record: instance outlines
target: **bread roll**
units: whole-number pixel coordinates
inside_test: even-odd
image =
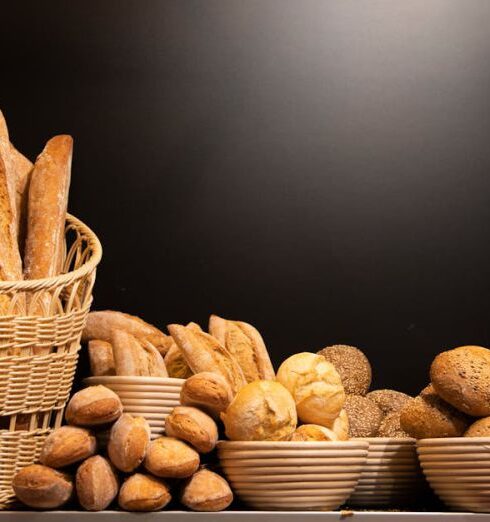
[[[401,438],[409,438],[410,436],[406,431],[401,428],[400,419],[400,411],[393,411],[395,412],[388,413],[383,419],[380,424],[377,435],[378,437]]]
[[[399,412],[407,402],[413,398],[408,395],[398,391],[387,389],[380,389],[368,393],[366,397],[376,404],[385,415],[393,412]]]
[[[144,463],[145,468],[151,473],[156,476],[166,478],[185,478],[190,476],[198,469],[200,462],[199,454],[184,442],[170,437],[164,436],[150,442]]]
[[[16,473],[12,481],[12,486],[16,496],[21,502],[30,507],[37,509],[56,509],[67,503],[71,497],[73,492],[73,483],[67,475],[42,465],[35,464],[23,468]]]
[[[83,460],[93,455],[96,450],[96,440],[93,434],[89,431],[82,428],[71,426],[63,426],[54,430],[45,440],[39,459],[42,464],[55,468],[61,468]]]
[[[319,424],[329,427],[338,416],[344,404],[345,396],[340,377],[332,364],[326,361],[324,357],[313,353],[303,352],[291,356],[282,363],[277,373],[277,380],[289,390],[294,398],[299,419],[304,423]]]
[[[469,423],[467,417],[440,398],[436,393],[432,385],[429,385],[416,397],[407,403],[402,409],[400,413],[400,422],[401,428],[411,436],[418,439],[425,438],[456,437],[462,436],[466,429]]]
[[[293,441],[338,441],[339,439],[336,433],[332,430],[323,426],[312,424],[305,424],[298,427],[292,435],[290,440]]]
[[[155,327],[135,316],[120,312],[108,310],[91,312],[88,315],[86,325],[82,335],[82,341],[87,342],[90,340],[97,339],[111,342],[112,336],[112,332],[116,330],[122,330],[132,335],[141,341],[145,340],[149,342],[164,356],[173,343],[172,338],[166,335]]]
[[[193,374],[186,361],[182,353],[178,347],[174,342],[171,347],[165,356],[164,361],[169,377],[173,378],[177,378],[186,379],[193,375]]]
[[[214,420],[206,414],[195,407],[177,406],[165,420],[165,432],[168,436],[177,438],[185,441],[191,444],[199,453],[207,453],[211,451],[215,448],[218,438],[218,431],[217,426]]]
[[[377,405],[366,397],[355,395],[347,395],[344,406],[349,420],[349,431],[351,437],[374,437],[378,431],[380,425],[384,415]]]
[[[115,365],[112,345],[106,341],[98,340],[92,340],[88,342],[88,351],[91,373],[94,376],[106,376],[115,375]]]
[[[240,441],[269,440],[274,441],[289,440],[297,425],[297,417],[294,399],[286,388],[278,382],[272,381],[255,381],[244,386],[237,394],[225,412],[221,414],[227,437],[231,440]]]
[[[83,508],[89,511],[101,511],[107,508],[117,496],[119,487],[117,478],[109,462],[99,454],[84,461],[79,467],[76,474],[76,489],[79,502]]]
[[[220,374],[208,372],[202,372],[189,377],[183,384],[180,395],[180,403],[185,406],[192,406],[200,409],[206,412],[215,418],[219,418],[220,413],[225,411],[228,406],[231,402],[233,397],[232,391],[226,379]]]
[[[342,409],[338,417],[334,420],[329,429],[331,429],[337,436],[339,441],[344,441],[349,439],[349,429],[350,431],[349,423],[349,419],[346,410]]]
[[[472,416],[490,416],[490,350],[477,346],[463,346],[440,354],[434,359],[430,371],[431,382],[436,392],[440,397],[460,411]]]
[[[365,395],[368,391],[371,384],[372,374],[371,366],[367,358],[361,350],[352,346],[344,345],[333,345],[325,348],[317,353],[327,358],[326,360],[333,364],[340,376],[346,394]]]
[[[486,417],[476,421],[472,424],[469,427],[465,432],[463,437],[490,437],[490,417]]]
[[[68,403],[65,415],[66,419],[69,424],[80,426],[96,426],[106,424],[115,421],[121,416],[123,408],[119,397],[111,390],[101,385],[87,387],[86,388],[74,394]]]
[[[183,505],[194,511],[209,512],[217,512],[225,509],[233,502],[233,494],[231,489],[226,480],[219,475],[206,469],[202,469],[197,472],[187,481],[182,490],[181,501]]]
[[[260,333],[251,325],[245,322],[228,320],[219,317],[215,315],[211,315],[209,322],[209,332],[226,348],[239,364],[244,374],[246,381],[251,382],[258,380],[274,380],[275,376],[274,370],[266,347]]]
[[[171,496],[169,488],[163,481],[149,475],[137,473],[128,478],[122,485],[119,493],[118,502],[121,509],[128,511],[148,512],[161,510],[170,502]]]
[[[133,417],[131,414],[125,413],[118,419],[112,427],[107,448],[109,457],[113,465],[121,471],[128,473],[134,471],[144,460],[150,440],[150,427],[146,419],[142,417]]]

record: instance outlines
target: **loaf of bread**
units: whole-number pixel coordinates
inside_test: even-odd
[[[128,478],[121,487],[118,498],[118,502],[121,509],[128,511],[147,512],[158,511],[164,508],[170,502],[171,498],[170,490],[166,483],[161,480],[146,474],[136,473]]]
[[[182,490],[181,501],[183,505],[194,511],[209,512],[217,512],[225,509],[233,502],[233,494],[231,489],[226,480],[218,474],[206,469],[202,469],[198,471],[187,481]]]
[[[21,502],[30,507],[37,509],[55,509],[61,507],[69,501],[73,492],[73,484],[70,478],[66,475],[46,466],[34,464],[23,468],[16,473],[12,481],[12,486],[16,496]]]
[[[61,468],[86,459],[94,454],[96,450],[96,440],[93,434],[86,429],[72,426],[63,426],[54,430],[46,439],[42,448],[39,459],[42,464],[55,468]]]
[[[350,431],[349,419],[346,410],[342,409],[338,416],[329,427],[337,436],[339,441],[344,441],[349,439]]]
[[[21,258],[24,254],[24,250],[27,222],[28,195],[29,191],[30,180],[33,168],[33,163],[20,152],[10,143],[11,159],[15,176],[16,202],[16,210],[17,232],[18,241]]]
[[[298,427],[292,435],[290,440],[293,441],[338,441],[339,439],[336,433],[332,430],[323,426],[312,424],[305,424]]]
[[[220,374],[209,372],[201,372],[190,377],[185,381],[181,389],[180,398],[180,403],[185,406],[192,406],[200,409],[206,412],[215,418],[219,418],[219,415],[224,412],[233,399],[233,393],[226,379]]]
[[[76,474],[76,489],[79,502],[83,508],[89,511],[101,511],[107,508],[117,496],[119,487],[117,478],[109,462],[99,454],[84,461],[79,467]]]
[[[431,382],[437,394],[444,400],[463,413],[473,416],[490,416],[490,350],[477,346],[464,346],[440,353],[433,361],[430,371]]]
[[[464,434],[464,437],[490,437],[490,417],[485,417],[476,421],[468,427]]]
[[[65,416],[68,423],[73,425],[89,427],[103,425],[115,421],[121,416],[123,408],[118,395],[106,387],[101,385],[87,387],[86,388],[74,394],[68,403],[66,410]]]
[[[383,419],[380,424],[377,435],[378,437],[401,438],[409,438],[410,436],[406,431],[402,429],[400,421],[400,411],[394,411],[387,414]]]
[[[156,476],[164,478],[185,478],[190,476],[198,470],[200,462],[199,454],[192,448],[184,442],[174,438],[164,436],[150,442],[144,463],[145,468],[151,473]]]
[[[387,414],[400,411],[408,401],[409,401],[413,398],[408,395],[398,391],[387,389],[380,389],[368,393],[366,397],[376,404],[384,414]]]
[[[91,312],[88,315],[86,325],[82,335],[82,341],[85,342],[95,339],[111,342],[113,330],[121,330],[130,334],[140,341],[145,340],[152,344],[160,353],[163,356],[167,353],[173,342],[171,337],[166,335],[155,327],[135,316],[120,312],[108,310]]]
[[[186,361],[181,351],[174,342],[171,347],[165,356],[164,360],[165,364],[169,377],[173,378],[177,378],[186,379],[193,375],[193,374]]]
[[[230,440],[239,441],[252,441],[269,440],[273,441],[288,440],[296,429],[297,423],[297,415],[294,400],[288,390],[280,382],[270,381],[256,381],[241,388],[225,412],[221,414],[227,436]]]
[[[146,419],[142,417],[134,417],[130,414],[124,413],[115,423],[112,427],[107,448],[109,457],[113,465],[121,471],[128,473],[136,469],[144,460],[150,440],[150,428]]]
[[[318,424],[328,427],[339,415],[344,403],[345,397],[341,379],[334,366],[323,357],[314,353],[303,352],[291,356],[282,363],[277,373],[277,381],[284,385],[290,392],[295,400],[298,417],[303,423]]]
[[[112,345],[108,342],[100,340],[92,340],[88,342],[88,351],[91,373],[94,376],[104,376],[115,375],[115,365]]]
[[[194,407],[177,406],[165,420],[165,432],[168,436],[177,438],[185,441],[192,445],[199,453],[208,453],[215,448],[218,438],[218,429],[214,420],[205,413]]]
[[[358,395],[347,395],[344,406],[349,420],[349,427],[350,437],[374,437],[377,433],[380,425],[383,418],[383,414],[379,407],[372,401],[366,397]]]

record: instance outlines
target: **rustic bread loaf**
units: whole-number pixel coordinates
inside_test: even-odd
[[[119,492],[118,501],[120,507],[127,511],[149,512],[162,510],[171,501],[171,496],[169,488],[165,482],[152,476],[139,473],[136,473],[125,480]]]
[[[214,420],[205,413],[194,407],[177,406],[165,420],[165,432],[168,436],[177,438],[185,441],[192,445],[199,453],[208,453],[215,448],[218,438],[218,429]]]
[[[61,468],[86,459],[94,454],[96,450],[96,438],[89,430],[72,426],[63,426],[54,430],[45,440],[39,459],[42,464],[55,468]]]
[[[68,403],[66,410],[65,416],[68,423],[74,425],[91,427],[106,424],[115,421],[121,416],[123,409],[122,404],[118,396],[113,391],[102,385],[88,387],[74,394]]]
[[[233,399],[233,393],[226,379],[220,374],[209,372],[202,372],[191,376],[185,381],[181,389],[180,398],[180,403],[185,406],[192,406],[200,409],[206,412],[215,418],[219,418],[219,415],[224,412]]]
[[[83,508],[89,511],[101,511],[107,508],[117,496],[119,487],[117,478],[109,462],[99,454],[84,461],[79,467],[76,474],[76,489],[79,502]]]
[[[215,512],[224,510],[233,502],[233,494],[231,489],[226,480],[218,474],[206,469],[201,469],[194,474],[186,483],[183,488],[181,496],[181,501],[183,505],[194,511],[209,512]]]
[[[200,462],[199,454],[192,448],[184,442],[170,437],[165,436],[151,441],[148,447],[144,463],[145,468],[151,473],[156,476],[164,478],[185,478],[190,476],[198,470]]]
[[[186,361],[181,351],[174,342],[165,356],[164,361],[169,377],[173,378],[177,378],[186,379],[193,375],[193,374]]]
[[[115,365],[112,345],[108,342],[100,340],[90,340],[88,343],[88,351],[91,374],[94,376],[104,376],[115,375]]]

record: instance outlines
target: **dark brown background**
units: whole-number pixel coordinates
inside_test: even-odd
[[[34,159],[52,133],[73,133],[76,143],[70,210],[91,225],[103,242],[105,253],[96,288],[96,308],[110,307],[138,314],[159,325],[194,320],[204,324],[210,312],[250,321],[261,330],[277,364],[290,353],[342,342],[362,346],[374,364],[376,384],[415,392],[426,383],[429,360],[440,350],[466,343],[490,344],[488,323],[490,190],[490,3],[485,0],[336,0],[68,1],[2,3],[0,41],[0,105],[8,117],[14,142]]]

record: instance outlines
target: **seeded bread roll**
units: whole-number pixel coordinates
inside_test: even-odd
[[[387,414],[400,411],[407,402],[413,398],[408,395],[398,391],[387,389],[382,389],[369,392],[366,397],[375,403],[381,410],[385,414]]]
[[[152,440],[149,445],[144,463],[145,468],[151,473],[156,476],[164,478],[185,478],[190,476],[198,470],[200,462],[199,454],[192,448],[184,442],[167,436]]]
[[[400,438],[410,438],[409,434],[401,428],[400,419],[400,411],[393,411],[395,412],[388,413],[383,419],[378,430],[377,436],[381,437]]]
[[[61,473],[46,466],[34,464],[23,468],[17,472],[12,481],[12,487],[18,499],[27,506],[37,509],[56,509],[66,504],[71,497],[73,492],[73,484],[70,478],[65,474]]]
[[[400,422],[401,428],[411,436],[418,439],[426,438],[458,437],[463,435],[469,423],[467,417],[439,397],[431,384],[421,391],[419,395],[407,403],[400,412]]]
[[[88,351],[91,373],[94,376],[106,376],[115,375],[115,365],[112,345],[108,342],[100,340],[92,340],[88,342]]]
[[[367,358],[361,350],[352,346],[344,345],[331,345],[317,352],[324,357],[335,367],[341,378],[342,384],[346,393],[356,395],[365,395],[368,391],[371,384],[372,374],[371,366]]]
[[[464,346],[441,353],[435,358],[431,366],[430,375],[432,384],[436,392],[440,397],[463,413],[473,416],[490,416],[490,350],[477,346]]]
[[[335,442],[339,440],[337,434],[332,430],[323,426],[312,424],[305,424],[298,427],[292,435],[290,441],[333,441]]]
[[[190,377],[185,381],[182,387],[180,397],[180,403],[185,406],[192,406],[200,409],[206,412],[215,418],[219,418],[219,415],[224,412],[233,399],[233,395],[230,386],[224,377],[219,374],[208,372],[201,372]]]
[[[383,414],[379,407],[374,402],[363,396],[357,395],[347,395],[344,406],[348,416],[349,422],[349,429],[350,437],[374,437],[378,431],[381,422],[383,418]]]
[[[480,419],[470,425],[468,429],[464,432],[464,437],[490,437],[490,417],[487,417]]]
[[[117,478],[110,463],[100,455],[96,455],[84,461],[79,467],[76,474],[76,489],[79,502],[83,508],[89,511],[101,511],[107,508],[117,496],[119,487]]]
[[[118,396],[111,390],[101,385],[87,387],[86,388],[74,394],[67,405],[65,416],[68,423],[73,425],[91,427],[106,424],[115,421],[121,416],[123,409],[122,404]]]
[[[183,505],[194,511],[209,512],[217,512],[225,509],[233,502],[233,494],[231,489],[226,480],[219,475],[206,469],[202,469],[197,472],[187,481],[182,490],[181,501]]]
[[[185,441],[189,443],[201,453],[207,453],[211,451],[215,448],[218,438],[218,429],[214,420],[205,413],[194,407],[179,406],[174,408],[170,414],[165,420],[165,432],[168,436],[177,438]]]
[[[164,361],[169,377],[173,378],[177,378],[186,379],[192,376],[193,374],[186,361],[181,351],[174,342],[171,347],[165,356]]]
[[[96,450],[96,440],[92,433],[85,429],[72,426],[63,426],[54,430],[45,440],[39,459],[42,464],[55,468],[62,468],[85,459],[93,455]]]
[[[170,502],[171,498],[170,490],[165,482],[149,475],[137,473],[128,478],[123,484],[120,490],[118,500],[119,506],[126,511],[148,512],[161,510]]]
[[[125,413],[118,419],[112,427],[107,448],[109,457],[113,465],[121,471],[128,473],[134,471],[144,460],[150,440],[150,427],[146,419],[142,417],[133,417],[131,414]]]

